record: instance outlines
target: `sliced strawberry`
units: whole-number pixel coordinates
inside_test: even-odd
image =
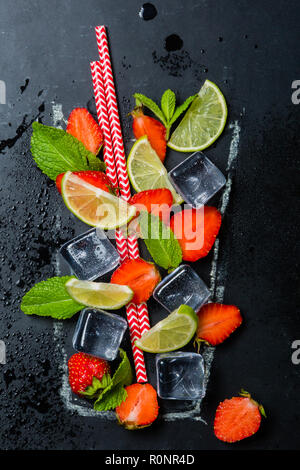
[[[261,415],[266,416],[263,407],[251,398],[250,394],[242,390],[240,397],[234,397],[226,400],[220,403],[216,411],[214,426],[214,433],[217,438],[223,441],[232,443],[248,437],[256,433],[260,426],[261,420]]]
[[[103,143],[103,135],[101,130],[99,126],[87,109],[83,108],[75,108],[71,113],[69,117],[66,131],[82,142],[85,147],[91,152],[96,155],[98,154],[101,147]]]
[[[163,163],[166,155],[166,129],[164,125],[157,120],[151,117],[144,115],[143,111],[141,107],[136,107],[132,113],[133,121],[133,130],[136,140],[145,135],[146,135],[152,147],[155,151]]]
[[[76,175],[82,179],[86,182],[92,185],[105,191],[110,193],[115,194],[114,189],[110,180],[106,175],[106,174],[100,171],[95,171],[87,170],[89,171],[84,171],[72,172]],[[61,184],[64,173],[61,174],[56,177],[56,185],[59,192],[61,193]]]
[[[212,247],[221,226],[221,214],[215,207],[205,206],[203,209],[186,209],[173,215],[170,222],[170,226],[179,242],[182,250],[183,260],[190,261],[195,261],[207,255]]]
[[[108,362],[102,359],[90,356],[83,353],[77,353],[72,355],[68,362],[69,376],[69,381],[72,391],[77,394],[88,396],[92,398],[99,389],[101,389],[101,381],[104,375],[110,373],[110,368]]]
[[[129,286],[134,292],[133,302],[137,304],[147,301],[151,295],[155,287],[161,279],[159,272],[153,263],[147,262],[140,258],[136,259],[126,259],[121,265],[113,274],[111,279],[111,283]]]
[[[197,339],[196,341],[203,340],[214,346],[221,343],[237,328],[242,324],[242,318],[239,309],[233,305],[227,305],[215,303],[208,303],[202,307],[198,313],[198,326],[196,335]]]
[[[153,421],[157,418],[159,409],[156,390],[149,384],[141,384],[138,383],[127,386],[125,389],[127,393],[127,398],[116,408],[116,412],[119,423],[131,430],[143,428],[151,425]]]
[[[136,206],[138,210],[145,210],[154,215],[158,216],[167,224],[169,220],[170,211],[173,203],[173,198],[172,194],[170,190],[165,188],[160,189],[154,189],[150,190],[142,191],[136,194],[130,199],[129,203]]]

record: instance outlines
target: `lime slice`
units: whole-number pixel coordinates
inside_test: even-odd
[[[70,211],[86,224],[104,229],[113,229],[119,227],[128,223],[135,214],[136,210],[134,206],[128,204],[124,200],[113,195],[84,181],[72,172],[66,172],[62,181],[62,196],[66,205]]]
[[[148,331],[142,335],[140,339],[135,342],[138,347],[146,352],[159,353],[173,351],[186,345],[193,337],[196,331],[198,322],[198,318],[193,309],[186,305],[182,305],[164,319],[158,323]]]
[[[169,148],[182,152],[190,152],[203,150],[211,145],[219,137],[223,130],[227,119],[227,108],[225,99],[219,88],[213,82],[206,80],[193,102],[176,129],[172,134],[168,143]]]
[[[135,142],[130,152],[127,163],[128,174],[132,185],[137,192],[151,189],[166,188],[172,192],[175,205],[183,202],[182,198],[176,192],[168,178],[167,171],[156,153],[151,146],[146,136],[143,136]]]
[[[130,302],[133,297],[134,293],[128,286],[106,283],[86,281],[83,281],[73,278],[65,284],[65,287],[70,296],[77,302],[90,307],[114,310],[118,309]]]

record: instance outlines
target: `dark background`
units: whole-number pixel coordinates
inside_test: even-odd
[[[296,303],[297,281],[297,196],[296,179],[299,133],[300,105],[291,104],[291,83],[299,78],[299,2],[228,0],[203,1],[154,0],[158,13],[152,21],[143,21],[138,14],[143,2],[118,0],[0,1],[0,77],[7,85],[7,105],[0,105],[0,186],[1,208],[0,264],[1,274],[0,311],[0,337],[7,345],[7,365],[0,365],[0,449],[299,449],[299,365],[292,365],[292,341],[300,338],[300,321]],[[98,58],[93,27],[99,24],[107,24],[126,144],[131,145],[131,120],[126,116],[133,106],[132,93],[139,91],[158,100],[165,89],[172,88],[180,101],[197,92],[206,78],[216,82],[225,94],[229,108],[228,123],[238,120],[241,130],[239,151],[234,170],[232,191],[220,234],[220,267],[226,265],[225,293],[224,302],[239,305],[245,322],[234,335],[216,350],[206,397],[202,403],[201,416],[207,423],[191,420],[170,422],[158,421],[151,428],[136,432],[125,431],[114,422],[95,417],[85,417],[66,409],[60,391],[64,370],[62,342],[68,356],[72,353],[71,340],[76,318],[64,323],[61,328],[62,341],[54,340],[52,319],[25,316],[18,308],[22,295],[36,282],[56,274],[56,253],[61,244],[87,228],[69,213],[51,181],[36,168],[30,153],[30,125],[37,117],[45,124],[53,124],[52,102],[61,103],[65,117],[75,106],[85,106],[94,111],[89,62]],[[218,402],[237,394],[242,386],[264,405],[268,416],[255,436],[233,446],[218,441],[213,434],[213,418]],[[227,126],[221,138],[206,152],[225,174],[232,130]],[[178,51],[169,52],[165,48],[165,38],[171,34],[178,34],[184,43]],[[195,268],[208,284],[212,253]],[[157,304],[150,300],[149,307],[153,324],[163,314]],[[170,153],[166,165],[171,166],[183,156]],[[149,371],[152,378],[153,363],[149,360]]]

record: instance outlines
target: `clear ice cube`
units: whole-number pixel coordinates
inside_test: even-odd
[[[119,347],[122,341],[128,323],[121,316],[100,310],[86,308],[81,313],[78,320],[73,337],[73,346],[75,350],[110,361],[114,360],[118,354]]]
[[[170,171],[168,174],[172,184],[176,190],[182,197],[186,203],[190,204],[193,208],[198,208],[205,204],[210,199],[225,185],[226,179],[219,169],[201,152],[196,152],[189,157]]]
[[[201,399],[205,395],[204,374],[204,362],[202,357],[200,354],[189,352],[173,352],[157,355],[156,358],[157,392],[160,398],[174,400],[194,400]]]
[[[163,279],[156,287],[153,293],[153,297],[165,308],[170,312],[171,312],[178,308],[180,305],[185,304],[189,305],[196,312],[198,312],[202,305],[207,302],[207,301],[210,296],[210,291],[206,285],[194,270],[188,265],[181,265]]]
[[[98,229],[91,229],[64,244],[60,249],[60,253],[65,260],[67,262],[72,273],[81,280],[94,280],[115,269],[121,260],[118,253],[103,231]]]

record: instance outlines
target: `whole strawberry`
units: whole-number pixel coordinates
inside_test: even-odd
[[[220,403],[217,409],[214,424],[214,432],[216,437],[222,441],[232,443],[243,439],[249,437],[257,432],[261,423],[261,415],[266,416],[263,406],[254,401],[249,393],[244,390],[242,390],[239,397],[234,397],[230,399],[227,399]]]
[[[110,368],[108,362],[102,359],[98,358],[82,353],[75,353],[70,358],[68,362],[69,376],[69,381],[71,388],[74,393],[92,398],[94,397],[98,390],[104,388],[105,375],[110,374]]]

